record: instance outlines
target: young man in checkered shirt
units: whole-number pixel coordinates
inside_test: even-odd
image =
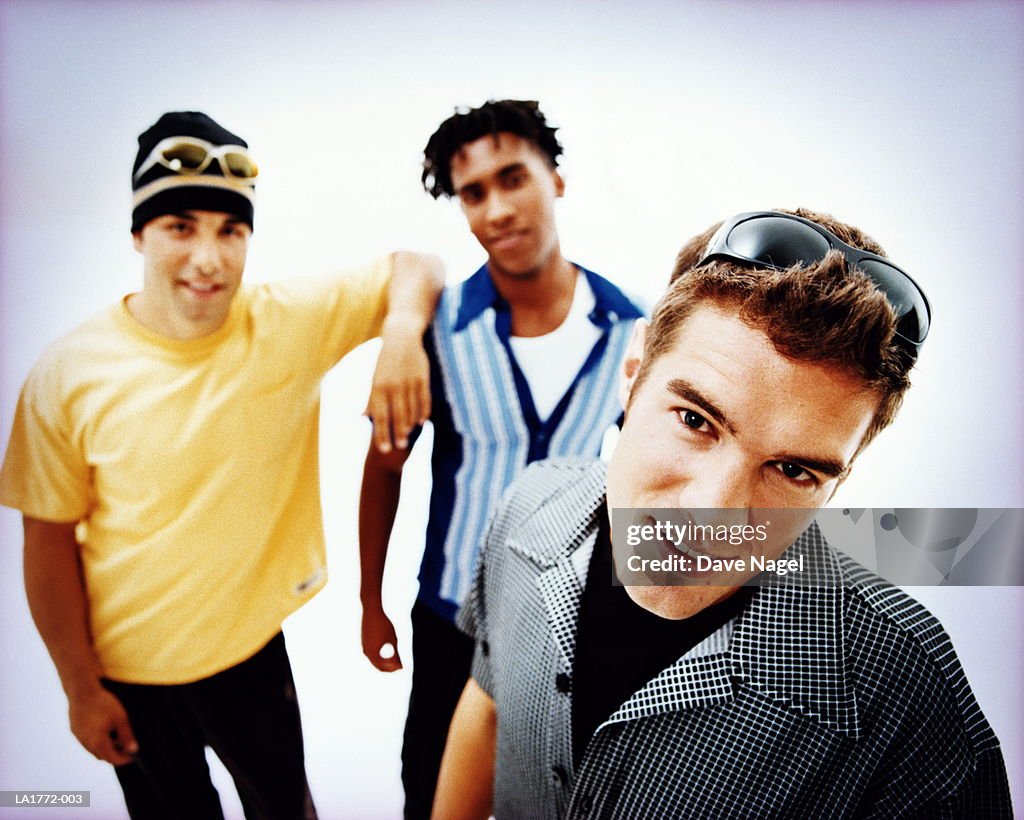
[[[686,244],[650,326],[638,328],[623,366],[624,427],[610,464],[577,460],[535,464],[513,485],[489,527],[473,589],[459,621],[477,641],[473,673],[453,718],[434,807],[434,817],[769,817],[1004,817],[1012,814],[1002,753],[940,624],[922,606],[827,545],[812,518],[847,475],[857,454],[894,419],[930,320],[922,290],[863,233],[822,214],[800,211],[743,213]],[[772,533],[759,547],[762,560],[783,557],[801,568],[796,584],[772,573],[753,586],[740,574],[693,573],[685,584],[635,573],[622,523],[632,509],[663,515],[668,507],[684,517],[680,525],[763,525]],[[704,535],[679,542],[655,538],[653,555],[684,570],[737,558],[742,548]]]

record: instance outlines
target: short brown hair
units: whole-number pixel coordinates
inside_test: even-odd
[[[708,302],[734,310],[745,324],[764,333],[781,355],[800,361],[832,367],[859,379],[880,398],[876,413],[858,449],[858,453],[893,420],[910,383],[909,376],[915,357],[895,338],[896,315],[884,294],[861,271],[850,269],[843,254],[831,250],[823,260],[810,265],[797,265],[781,271],[746,266],[721,258],[699,267],[710,239],[722,223],[718,223],[685,244],[678,254],[667,290],[654,309],[645,343],[644,358],[633,389],[643,381],[655,359],[672,347],[685,320],[700,304]],[[821,213],[803,209],[782,211],[813,221],[852,246],[884,256],[882,248],[862,231]]]

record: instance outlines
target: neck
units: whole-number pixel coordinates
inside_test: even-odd
[[[538,336],[554,331],[565,319],[572,304],[578,269],[556,251],[543,266],[530,274],[513,276],[496,270],[491,266],[492,280],[497,291],[510,306],[512,317],[512,334],[516,336]]]
[[[188,341],[211,335],[221,328],[226,321],[227,316],[207,319],[192,319],[162,310],[146,298],[145,291],[130,294],[126,300],[127,309],[134,319],[148,329],[168,338],[180,341]]]

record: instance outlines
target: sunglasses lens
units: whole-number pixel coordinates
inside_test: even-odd
[[[176,170],[194,171],[200,168],[207,159],[208,153],[206,149],[201,146],[189,143],[179,143],[166,149],[162,153],[169,166]]]
[[[906,275],[896,268],[878,260],[861,260],[857,264],[876,284],[886,295],[896,312],[897,318],[897,332],[912,343],[919,344],[923,342],[929,330],[930,319],[928,305],[922,293]]]
[[[228,152],[223,157],[227,172],[231,176],[243,179],[251,179],[257,176],[258,170],[255,164],[248,155],[240,152]]]
[[[781,269],[787,268],[798,263],[810,263],[822,259],[831,248],[827,239],[809,226],[797,221],[780,217],[764,216],[742,222],[734,227],[728,236],[727,243],[730,250],[752,261]]]

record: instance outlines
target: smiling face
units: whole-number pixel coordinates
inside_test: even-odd
[[[860,381],[832,368],[782,357],[763,333],[748,326],[733,312],[704,302],[684,320],[671,347],[651,363],[638,383],[643,355],[644,328],[637,330],[625,361],[622,397],[627,410],[621,435],[608,468],[607,493],[608,508],[684,508],[707,518],[709,510],[729,510],[714,515],[715,523],[759,524],[756,509],[802,508],[810,511],[823,505],[844,478],[878,404],[878,397],[865,389]],[[727,596],[734,588],[719,586],[627,586],[628,593],[641,606],[665,618],[687,618]],[[791,537],[772,554],[765,548],[766,557],[775,557],[791,543]],[[795,531],[799,533],[814,514],[808,511]]]
[[[554,201],[563,194],[564,182],[535,146],[518,135],[502,132],[496,138],[489,135],[463,145],[451,160],[451,181],[472,232],[488,254],[492,275],[521,278],[536,275],[560,253],[555,221]]]
[[[180,214],[165,214],[147,222],[134,237],[135,248],[144,256],[144,289],[129,301],[129,309],[145,325],[168,337],[186,339],[208,335],[222,326],[228,315],[231,302],[241,282],[251,230],[249,226],[231,214],[208,211],[186,211]]]

